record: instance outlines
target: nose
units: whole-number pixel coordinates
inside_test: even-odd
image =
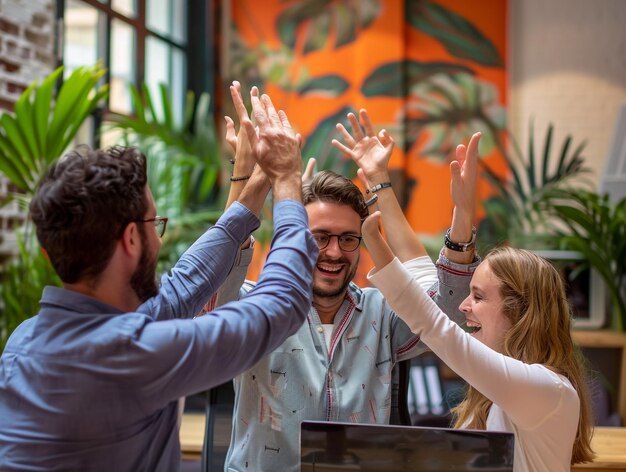
[[[463,313],[466,314],[470,312],[470,305],[469,301],[470,297],[469,294],[461,303],[459,306],[459,310]]]
[[[331,236],[328,245],[324,250],[326,254],[331,256],[336,255],[337,257],[341,257],[343,253],[342,252],[339,246],[339,238],[335,236]]]

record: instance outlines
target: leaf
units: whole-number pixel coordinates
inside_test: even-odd
[[[486,66],[495,67],[503,67],[503,62],[495,45],[477,28],[463,17],[452,11],[434,2],[425,0],[405,0],[405,12],[409,24],[422,32],[439,40],[446,49],[456,57],[473,61]]]
[[[333,37],[332,30],[334,26],[335,48],[339,48],[353,42],[357,35],[357,31],[367,28],[380,13],[380,5],[379,0],[361,0],[357,2],[348,2],[328,0],[295,0],[277,17],[277,30],[282,43],[292,50],[296,48],[298,31],[305,35],[303,54],[317,51],[324,47],[328,37]]]
[[[169,99],[168,90],[164,84],[160,82],[159,86],[159,90],[161,98],[161,102],[164,120],[164,125],[168,128],[173,130],[176,127],[173,121],[172,110],[171,103]]]
[[[358,19],[347,5],[340,3],[335,6],[334,20],[336,29],[336,37],[335,44],[336,48],[349,44],[355,40],[357,33],[357,25]]]
[[[28,186],[25,191],[32,189],[33,178],[31,170],[33,166],[29,164],[31,161],[28,154],[27,147],[22,134],[19,129],[19,125],[14,118],[7,114],[5,114],[0,117],[0,124],[7,139],[7,144],[11,146],[11,154],[15,160],[21,162],[27,170],[22,176]]]
[[[22,191],[26,191],[29,187],[27,180],[30,176],[27,168],[18,156],[17,157],[13,148],[12,150],[10,140],[1,134],[0,135],[0,171],[8,178],[10,182]]]
[[[49,152],[48,162],[61,156],[78,129],[76,125],[77,117],[86,117],[85,110],[95,109],[97,105],[95,98],[90,98],[90,94],[97,85],[98,81],[105,71],[97,66],[89,68],[81,67],[75,70],[66,80],[60,88],[55,105],[52,111],[52,117],[49,127],[49,132],[46,141]],[[102,95],[97,95],[97,100],[101,99]]]
[[[39,155],[48,155],[47,142],[47,137],[49,121],[50,111],[52,107],[52,101],[54,90],[58,80],[61,76],[63,68],[59,67],[48,76],[41,84],[35,97],[34,110],[34,125],[37,138]]]
[[[331,169],[337,172],[350,171],[355,170],[350,166],[345,164],[345,160],[341,154],[331,143],[332,137],[336,135],[336,124],[341,123],[349,129],[349,124],[346,117],[348,113],[357,113],[352,107],[345,107],[333,115],[327,117],[320,121],[311,135],[309,135],[305,141],[305,145],[302,151],[302,155],[306,160],[310,157],[316,157],[319,169]],[[352,174],[343,174],[349,177],[354,177],[356,173]]]
[[[36,142],[33,112],[33,107],[31,102],[30,95],[37,84],[35,81],[20,97],[17,101],[15,107],[15,120],[17,124],[16,130],[20,133],[22,140],[26,147],[27,151],[22,157],[32,162],[34,161],[34,156],[38,155],[38,146]]]
[[[325,46],[330,28],[330,15],[321,15],[311,19],[311,23],[306,31],[305,40],[305,44],[303,52],[305,54],[319,50]]]
[[[410,60],[385,63],[378,67],[365,79],[361,88],[362,94],[367,97],[383,96],[394,97],[404,97],[407,91],[425,81],[429,78],[437,74],[443,74],[472,73],[471,69],[462,65],[443,62],[421,62]]]
[[[298,93],[302,96],[306,96],[319,95],[325,97],[335,97],[339,96],[349,88],[349,83],[339,75],[326,75],[314,78],[302,84],[298,89]]]
[[[325,11],[327,5],[332,2],[329,0],[306,0],[296,2],[291,6],[284,10],[277,18],[277,28],[280,39],[285,45],[291,48],[295,48],[296,38],[296,32],[300,24],[318,16]]]

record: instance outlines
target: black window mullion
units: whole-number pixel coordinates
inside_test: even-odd
[[[140,91],[145,78],[145,55],[146,45],[145,45],[147,33],[146,20],[146,0],[137,0],[137,16],[139,23],[136,28],[136,59],[135,84]]]

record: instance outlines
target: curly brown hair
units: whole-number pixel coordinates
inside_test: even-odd
[[[39,184],[36,193],[29,206],[31,219],[35,223],[38,240],[47,253],[55,270],[64,283],[75,283],[81,280],[94,280],[101,274],[112,256],[116,242],[121,236],[128,223],[144,218],[148,205],[145,195],[147,180],[145,156],[136,148],[117,146],[102,150],[94,150],[82,147],[65,155],[49,168]]]

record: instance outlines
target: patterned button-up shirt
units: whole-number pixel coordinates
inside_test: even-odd
[[[300,466],[299,436],[301,420],[315,420],[388,424],[391,410],[391,387],[392,369],[398,361],[417,356],[427,349],[387,304],[380,291],[373,288],[360,288],[351,282],[342,305],[335,317],[332,338],[328,349],[320,319],[315,309],[311,307],[304,325],[277,349],[265,357],[252,368],[234,379],[235,398],[231,442],[225,465],[226,471],[298,471]],[[405,265],[445,312],[457,321],[464,318],[457,308],[468,292],[469,281],[478,261],[470,265],[455,264],[440,256],[436,269],[428,257],[407,261]],[[219,303],[247,293],[254,285],[248,281],[241,285],[250,256],[242,255],[241,260],[220,292]],[[242,287],[238,295],[236,287]]]

